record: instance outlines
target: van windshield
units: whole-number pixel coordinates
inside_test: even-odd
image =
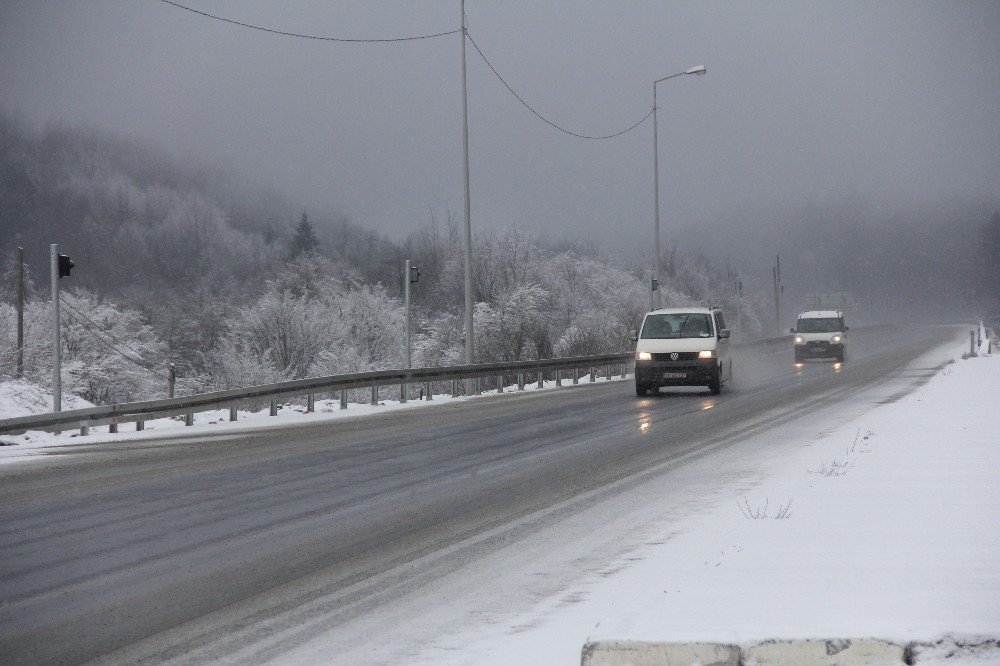
[[[702,313],[679,313],[677,314],[651,314],[646,317],[640,337],[646,339],[695,338],[707,338],[712,336],[712,328],[709,315]]]
[[[842,321],[838,318],[804,318],[798,320],[797,324],[796,331],[802,333],[819,333],[838,332],[842,330]]]

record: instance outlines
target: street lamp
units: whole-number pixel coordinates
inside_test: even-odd
[[[659,220],[659,188],[658,165],[657,134],[657,117],[656,84],[674,78],[685,75],[702,75],[708,72],[705,65],[699,65],[686,70],[654,81],[653,86],[653,96],[654,100],[653,113],[654,145],[654,254],[655,258],[654,271],[651,287],[655,294],[655,307],[661,307],[660,289],[660,243]]]

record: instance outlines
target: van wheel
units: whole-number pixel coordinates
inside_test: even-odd
[[[708,387],[712,395],[718,395],[721,391],[721,369],[717,365],[713,371],[709,381]]]
[[[635,385],[635,392],[636,396],[641,397],[646,396],[650,389],[649,385],[637,381]]]
[[[842,351],[835,356],[837,362],[843,363],[845,360],[845,353],[846,352]]]

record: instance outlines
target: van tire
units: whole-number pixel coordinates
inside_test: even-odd
[[[650,390],[650,386],[644,383],[641,383],[637,381],[635,385],[635,392],[637,397],[642,397],[648,394]]]
[[[712,395],[718,395],[721,391],[722,382],[721,381],[721,368],[717,365],[716,365],[711,375],[708,386],[709,390]]]

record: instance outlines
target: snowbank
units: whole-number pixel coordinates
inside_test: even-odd
[[[918,663],[1000,663],[1000,429],[996,398],[1000,393],[1000,354],[957,361],[938,371],[926,384],[903,398],[862,410],[863,417],[814,435],[794,447],[784,446],[765,462],[770,472],[749,493],[734,486],[729,494],[671,525],[623,562],[609,563],[603,572],[499,626],[474,628],[426,650],[414,663],[483,664],[517,663],[580,664],[582,645],[592,641],[698,642],[736,644],[773,639],[883,638],[900,644],[923,642],[935,645],[918,652]],[[950,355],[958,360],[964,350],[959,346]]]

